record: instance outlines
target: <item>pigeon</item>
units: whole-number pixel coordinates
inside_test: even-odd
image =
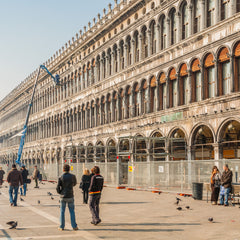
[[[13,221],[12,221],[5,223],[11,226],[9,229],[16,229],[17,225],[18,225],[17,222]]]
[[[181,201],[181,199],[177,197],[176,198],[177,201]]]
[[[174,204],[178,205],[179,204],[179,200],[176,200],[178,201]]]
[[[213,218],[211,217],[209,218],[208,219],[209,222],[213,222]]]
[[[46,193],[50,196],[52,196],[52,193],[50,192]]]
[[[159,196],[161,193],[162,192],[158,192]]]
[[[24,201],[25,200],[20,197],[20,201]]]
[[[38,200],[38,204],[40,204],[40,200]]]
[[[182,210],[182,207],[178,207],[177,210],[180,211]]]
[[[186,209],[190,209],[190,206],[186,206]]]
[[[54,199],[51,195],[51,199],[54,200]]]

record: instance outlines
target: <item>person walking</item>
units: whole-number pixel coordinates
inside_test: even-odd
[[[60,204],[60,226],[58,229],[61,231],[63,231],[65,227],[65,213],[66,205],[68,204],[69,211],[70,213],[71,225],[73,229],[74,230],[78,230],[78,229],[75,218],[75,214],[74,197],[73,188],[77,183],[76,176],[68,172],[70,171],[70,165],[65,164],[63,168],[63,174],[58,180],[57,188],[56,189],[58,194],[60,194],[60,199],[61,197]]]
[[[228,201],[229,195],[231,190],[232,178],[233,175],[231,170],[229,169],[228,164],[226,164],[223,166],[223,170],[224,170],[222,174],[221,181],[220,198],[220,205],[228,206]]]
[[[38,183],[38,179],[40,174],[38,169],[37,166],[34,166],[33,178],[35,181],[35,187],[33,188],[39,188]]]
[[[217,204],[220,190],[221,180],[221,175],[217,167],[215,165],[212,170],[211,181],[211,187],[212,191],[211,198],[212,205],[216,205]]]
[[[23,180],[23,187],[24,188],[20,187],[20,193],[22,196],[26,196],[27,184],[27,178],[29,174],[27,169],[26,168],[24,164],[21,169],[21,172]]]
[[[83,173],[83,174],[79,188],[80,187],[82,189],[83,197],[83,204],[87,204],[88,202],[89,190],[91,179],[90,173],[88,169],[85,169]]]
[[[101,191],[102,193],[104,179],[100,174],[100,168],[97,166],[96,165],[93,169],[94,176],[91,179],[91,181],[89,189],[89,206],[92,216],[92,220],[91,224],[97,225],[98,224],[102,221],[101,220],[99,216],[99,205],[101,197]]]
[[[23,185],[23,180],[21,172],[17,170],[16,166],[14,163],[12,166],[12,170],[8,173],[7,180],[7,181],[9,184],[9,195],[10,205],[13,206],[17,206],[17,199],[18,195],[19,185]],[[13,196],[13,190],[14,192],[14,199]]]
[[[0,168],[0,188],[2,186],[3,182],[3,177],[5,173],[4,169],[3,171],[1,166]]]

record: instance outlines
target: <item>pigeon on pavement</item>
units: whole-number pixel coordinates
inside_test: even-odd
[[[9,229],[16,229],[17,225],[18,225],[17,222],[17,220],[16,222],[14,221],[10,221],[5,224],[7,224],[11,226]]]
[[[180,211],[182,210],[182,207],[178,207],[177,210]]]
[[[213,218],[211,217],[209,218],[208,219],[209,222],[213,222]]]
[[[54,200],[54,199],[51,195],[51,199]]]
[[[186,206],[186,209],[190,209],[190,206]]]
[[[24,201],[25,200],[20,197],[20,201]]]
[[[176,198],[177,201],[181,201],[181,199],[177,197]]]

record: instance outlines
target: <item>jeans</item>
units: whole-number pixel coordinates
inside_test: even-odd
[[[223,205],[223,204],[228,205],[228,200],[231,188],[224,188],[225,192],[223,196],[223,194],[220,195],[220,204]]]
[[[75,212],[74,207],[75,209],[74,202],[74,198],[70,198],[68,199],[62,199],[60,202],[60,228],[64,229],[65,225],[65,211],[67,203],[68,205],[68,206],[70,214],[71,224],[72,228],[76,228],[77,226],[75,218]]]
[[[14,206],[17,206],[17,202],[18,192],[19,186],[9,186],[9,200],[11,204],[14,204]],[[13,196],[13,190],[14,192],[14,199]]]
[[[92,214],[92,219],[93,223],[96,223],[100,221],[99,214],[99,206],[101,195],[102,194],[92,194],[91,196],[90,194],[89,203],[89,207]]]
[[[34,187],[38,187],[38,179],[36,177],[35,182],[36,186]]]
[[[23,190],[21,186],[20,188],[20,194],[26,196],[27,183],[24,183],[23,186]]]
[[[83,203],[87,203],[86,204],[88,203],[88,198],[89,194],[88,189],[87,191],[83,191]]]

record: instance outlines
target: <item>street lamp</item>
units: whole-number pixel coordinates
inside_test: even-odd
[[[29,119],[30,113],[32,106],[34,97],[37,84],[38,79],[40,74],[41,69],[45,71],[50,75],[53,80],[55,85],[58,86],[60,86],[60,76],[56,74],[54,77],[52,74],[44,65],[40,65],[38,71],[35,82],[33,89],[33,91],[30,103],[28,107],[27,114],[25,122],[23,129],[23,130],[21,133],[21,138],[19,147],[18,154],[16,162],[18,164],[21,166],[21,157],[24,144],[26,134],[27,130],[28,121]]]

